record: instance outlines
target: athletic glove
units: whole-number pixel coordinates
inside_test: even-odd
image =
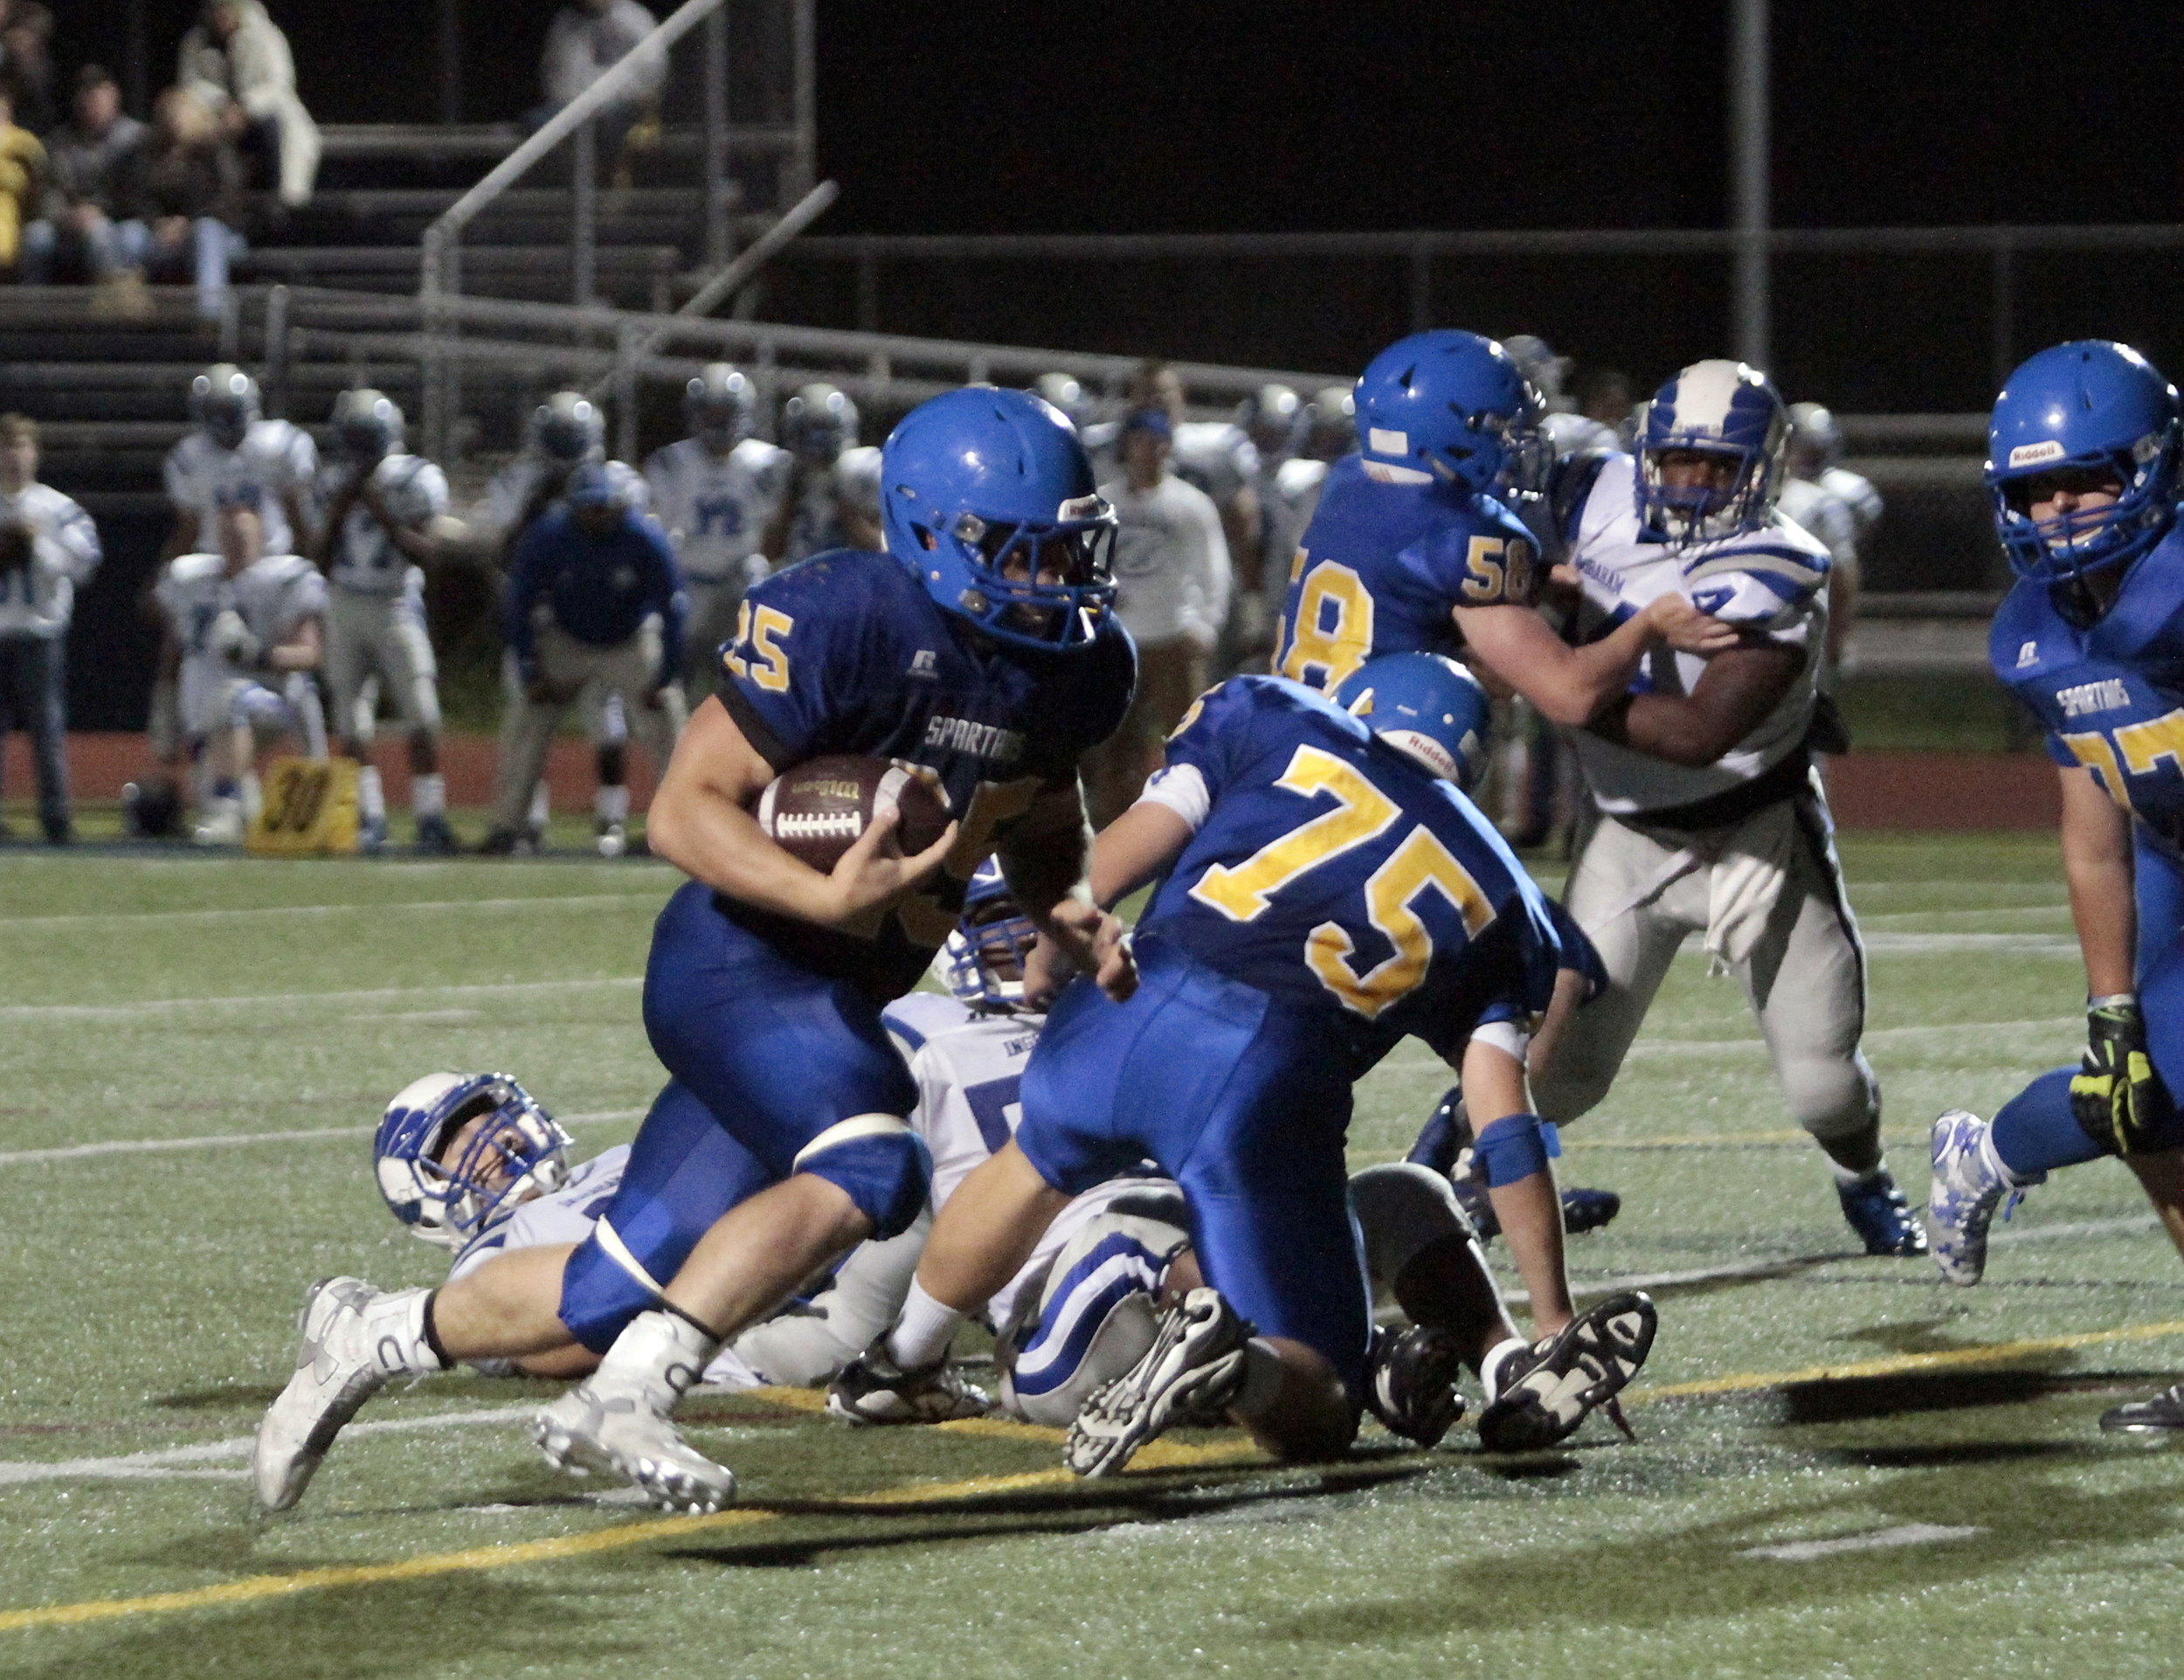
[[[2148,1054],[2144,1020],[2137,999],[2128,993],[2093,1000],[2088,1010],[2088,1040],[2078,1075],[2070,1081],[2070,1096],[2074,1117],[2089,1137],[2105,1151],[2125,1156],[2155,1147],[2151,1132],[2167,1101]]]

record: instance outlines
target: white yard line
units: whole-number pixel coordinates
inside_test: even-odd
[[[295,1130],[109,1141],[74,1145],[0,1152],[0,1167],[116,1154],[149,1153],[370,1136],[376,1129],[372,1124]],[[646,1111],[643,1109],[622,1109],[559,1115],[565,1125],[608,1124],[640,1119]]]
[[[1739,1556],[1780,1561],[1802,1561],[1853,1552],[1946,1542],[1973,1537],[1986,1531],[1981,1527],[1912,1524],[1833,1539],[1795,1542],[1752,1547],[1739,1551]]]
[[[543,981],[411,985],[349,991],[148,999],[107,1005],[0,1005],[0,1020],[115,1020],[197,1008],[349,1006],[366,1003],[414,1000],[422,996],[516,996],[553,992],[637,988],[644,984],[641,975]]]
[[[460,912],[541,909],[605,908],[641,902],[657,905],[662,900],[657,892],[426,901],[315,904],[183,910],[124,911],[0,917],[0,934],[14,929],[42,929],[95,923],[194,923],[237,919],[329,916],[352,913]]]

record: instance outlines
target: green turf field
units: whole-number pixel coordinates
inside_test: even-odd
[[[364,1136],[390,1093],[435,1067],[515,1071],[593,1148],[627,1138],[658,1078],[637,1015],[649,921],[676,877],[654,864],[305,863],[49,854],[23,847],[0,854],[0,1673],[66,1676],[1040,1676],[1318,1675],[1892,1677],[2175,1673],[2174,1615],[2184,1587],[2184,1451],[2103,1437],[2097,1415],[2184,1369],[2184,1276],[2120,1166],[2090,1165],[2035,1192],[2003,1233],[1980,1289],[1947,1291],[1928,1262],[1851,1259],[1819,1154],[1789,1129],[1733,984],[1681,962],[1611,1103],[1569,1137],[1564,1178],[1621,1190],[1622,1220],[1572,1248],[1580,1293],[1646,1276],[1662,1312],[1653,1362],[1628,1398],[1635,1446],[1596,1420],[1561,1453],[1489,1460],[1462,1425],[1438,1453],[1404,1452],[1371,1427],[1350,1462],[1302,1471],[1254,1462],[1239,1435],[1192,1433],[1157,1445],[1116,1484],[1073,1487],[1051,1434],[994,1421],[865,1435],[812,1416],[815,1395],[695,1396],[685,1409],[701,1442],[738,1470],[747,1503],[708,1519],[669,1519],[543,1466],[519,1427],[544,1386],[450,1375],[374,1400],[293,1515],[258,1518],[242,1473],[245,1441],[286,1374],[293,1311],[311,1278],[352,1271],[389,1286],[431,1282],[437,1253],[397,1232],[369,1184]],[[2049,840],[1856,840],[1846,857],[1874,960],[1870,1054],[1886,1088],[1893,1161],[1921,1200],[1927,1123],[1951,1103],[1986,1110],[2075,1048],[2083,988]],[[1400,1049],[1361,1090],[1358,1162],[1400,1152],[1447,1080],[1420,1048]]]

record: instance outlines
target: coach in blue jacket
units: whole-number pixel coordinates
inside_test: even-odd
[[[532,523],[515,550],[504,610],[504,635],[512,654],[515,687],[504,716],[496,772],[493,827],[483,849],[501,854],[513,850],[556,726],[570,704],[582,696],[591,706],[619,692],[632,727],[662,771],[686,718],[678,681],[685,609],[681,575],[666,535],[655,520],[628,507],[623,481],[595,462],[576,469],[564,501]]]

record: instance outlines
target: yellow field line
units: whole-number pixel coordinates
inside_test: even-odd
[[[780,1511],[748,1506],[704,1516],[657,1518],[549,1539],[484,1546],[381,1564],[328,1567],[281,1575],[255,1576],[211,1587],[129,1598],[92,1600],[0,1612],[0,1632],[240,1604],[301,1593],[512,1566],[617,1550],[662,1539],[779,1520]],[[1898,1374],[1927,1369],[1993,1364],[2021,1356],[2112,1343],[2184,1336],[2184,1319],[2070,1335],[1766,1373],[1744,1373],[1634,1390],[1626,1396],[1627,1406],[1673,1398],[1769,1390],[1799,1384]],[[915,1483],[843,1497],[841,1504],[869,1507],[960,1501],[1009,1492],[1080,1483],[1071,1471],[1057,1469],[940,1483]],[[1158,1440],[1139,1451],[1133,1463],[1151,1470],[1248,1462],[1252,1449],[1233,1438],[1195,1445]],[[975,1419],[937,1427],[959,1434],[1059,1441],[1061,1431],[995,1419]],[[799,1411],[818,1410],[826,1403],[815,1391],[764,1389],[756,1396]]]

